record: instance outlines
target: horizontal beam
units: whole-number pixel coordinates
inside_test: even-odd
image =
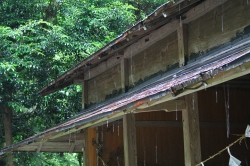
[[[171,100],[173,101],[169,101],[155,105],[152,105],[152,106],[145,104],[140,106],[133,112],[138,113],[144,112],[159,111],[163,111],[161,110],[169,112],[174,111],[185,109],[186,105],[185,106],[185,101],[183,100]],[[145,105],[146,105],[148,106],[146,107]]]
[[[88,69],[87,70],[84,74],[84,80],[88,80],[93,78],[101,74],[115,66],[119,64],[120,64],[120,60],[122,59],[122,55],[115,54],[115,55],[111,57],[105,61],[104,61],[100,63],[96,66],[92,68]]]

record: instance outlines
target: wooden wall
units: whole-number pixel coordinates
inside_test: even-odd
[[[229,0],[224,3],[213,10],[207,13],[206,15],[202,16],[196,20],[189,23],[188,26],[188,53],[191,58],[196,58],[200,56],[214,48],[229,42],[235,39],[250,32],[250,6],[247,1],[239,0]]]
[[[121,93],[121,74],[120,65],[116,65],[116,66],[110,69],[88,81],[88,105],[91,105],[105,100],[115,96]]]
[[[128,58],[128,72],[130,76],[129,79],[129,86],[132,87],[139,83],[140,83],[148,79],[159,72],[164,72],[175,65],[175,68],[178,67],[178,61],[179,63],[178,54],[178,50],[177,35],[176,31],[165,38],[157,42],[149,47],[143,51],[137,54],[132,57]],[[133,52],[130,53],[133,55]]]
[[[223,85],[217,88],[215,87],[206,91],[199,91],[199,113],[201,122],[205,122],[201,128],[201,142],[202,158],[203,160],[216,153],[240,137],[233,135],[235,134],[243,135],[248,123],[249,125],[250,105],[250,89],[229,88],[227,88],[227,84],[225,84],[225,91]],[[242,165],[246,165],[245,162],[245,157],[249,156],[249,151],[246,147],[244,140],[241,145],[237,144],[230,149],[232,154],[240,160],[242,161]],[[227,152],[222,153],[222,154],[206,163],[205,165],[209,165],[214,166],[219,165],[227,165],[229,160],[229,156]],[[227,137],[226,120],[225,101],[228,101],[227,93],[229,89],[229,107],[230,135],[228,139]],[[218,101],[216,104],[216,90],[218,95]],[[249,148],[250,143],[248,139],[246,142]]]
[[[144,161],[148,165],[152,166],[161,165],[161,166],[165,165],[178,166],[183,165],[184,161],[183,138],[183,133],[181,125],[181,112],[178,112],[178,118],[177,123],[180,125],[170,127],[169,125],[163,126],[149,127],[151,126],[136,127],[137,137],[137,144],[138,166],[144,166]],[[176,112],[170,112],[168,113],[163,111],[154,112],[137,114],[136,115],[136,121],[152,121],[149,123],[153,123],[153,121],[169,121],[176,122]],[[157,147],[157,154],[156,151],[156,145]]]
[[[246,127],[250,120],[250,89],[229,88],[225,83],[225,91],[222,85],[217,86],[204,90],[198,92],[198,102],[200,123],[201,143],[202,160],[203,160],[216,153],[237,139],[239,137],[232,134],[244,134]],[[181,112],[174,112],[154,111],[156,112],[140,113],[136,114],[137,158],[138,162],[138,166],[144,166],[144,161],[147,166],[163,166],[167,165],[172,166],[184,166],[184,156],[183,133]],[[123,166],[123,141],[122,120],[109,123],[109,127],[105,124],[99,127],[100,140],[103,140],[103,160],[111,165],[118,165],[117,156],[119,156],[119,164]],[[245,157],[250,154],[246,147],[245,142],[242,142],[241,145],[237,144],[231,148],[231,153],[243,162],[242,165],[245,165]],[[205,165],[215,166],[228,165],[229,157],[226,151],[220,155],[209,161]],[[225,107],[225,101],[224,92],[226,95],[226,102],[228,99],[228,88],[229,90],[229,97],[230,133],[230,137],[227,138],[226,118]],[[250,149],[250,144],[249,140],[245,141]],[[100,166],[102,166],[102,162],[99,160]],[[156,123],[164,121],[167,123]],[[216,90],[217,92],[217,103],[216,100]],[[119,126],[119,136],[118,133],[118,124]],[[103,138],[102,135],[102,128],[103,130]]]

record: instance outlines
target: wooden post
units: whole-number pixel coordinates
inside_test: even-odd
[[[182,24],[177,28],[178,42],[178,46],[179,62],[179,67],[181,67],[185,65],[185,56],[187,56],[188,52],[186,51],[188,51],[187,47],[188,31],[188,25],[186,24]]]
[[[96,137],[96,129],[94,128],[87,128],[85,129],[84,130],[84,138],[83,145],[84,149],[83,150],[84,162],[84,166],[96,166],[97,164],[97,157],[96,150],[95,146],[92,145],[92,139],[95,139]]]
[[[123,132],[124,150],[124,156],[125,166],[136,166],[137,164],[137,155],[136,138],[136,134],[135,119],[135,115],[133,114],[127,114],[123,116]]]
[[[82,84],[82,109],[86,109],[87,108],[88,98],[88,90],[87,81],[83,81]]]
[[[121,60],[121,65],[120,63],[121,69],[121,76],[122,92],[124,93],[128,91],[129,82],[128,75],[128,60],[123,58]]]
[[[84,166],[87,166],[88,164],[88,129],[86,129],[88,128],[84,129],[84,134],[83,149],[83,156]]]
[[[197,93],[193,93],[185,96],[186,104],[186,109],[182,110],[183,126],[184,147],[185,166],[193,166],[201,162],[201,157],[200,138],[199,120],[198,109],[198,104]]]
[[[84,166],[87,166],[88,164],[88,129],[86,129],[88,128],[84,129],[84,133],[83,148],[83,156]],[[87,105],[88,100],[87,102],[88,97],[87,99],[88,94],[87,85],[87,81],[83,81],[82,84],[82,109],[86,109]]]

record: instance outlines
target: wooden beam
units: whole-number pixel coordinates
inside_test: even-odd
[[[82,84],[82,109],[86,109],[87,108],[88,98],[88,90],[87,81],[84,81]]]
[[[69,153],[72,153],[75,147],[76,143],[77,142],[73,142],[73,144],[72,142],[69,150]]]
[[[36,151],[38,153],[41,151],[43,144],[44,143],[40,143]]]
[[[137,155],[136,138],[136,134],[135,119],[135,115],[133,114],[127,114],[123,116],[123,132],[124,150],[124,156],[125,166],[136,166],[137,164]]]
[[[97,134],[96,133],[96,129],[94,128],[89,128],[87,129],[88,131],[87,146],[87,157],[88,165],[95,166],[97,165],[97,158],[96,147],[92,144],[92,140],[95,139],[96,139]]]
[[[128,71],[128,60],[123,58],[122,57],[120,65],[121,69],[121,82],[122,92],[124,93],[128,91],[129,83],[129,81],[128,76],[129,78]]]
[[[155,105],[152,106],[148,105],[147,107],[144,105],[138,107],[134,112],[137,113],[148,112],[155,111],[159,111],[163,110],[169,112],[179,110],[185,109],[186,108],[185,101],[183,100],[171,100],[173,101],[169,101]]]
[[[187,12],[185,16],[187,17],[183,20],[183,23],[188,23],[199,18],[212,10],[218,6],[226,2],[228,0],[217,1],[219,0],[208,0],[204,1],[192,9]]]
[[[92,68],[88,69],[87,70],[84,74],[84,80],[88,80],[93,78],[103,73],[109,69],[110,69],[115,66],[119,64],[120,62],[121,57],[122,59],[122,55],[114,54],[116,55],[114,55],[108,59],[102,62],[96,66]]]
[[[179,63],[179,67],[181,67],[185,65],[185,56],[188,56],[187,41],[188,43],[188,26],[189,25],[180,23],[180,25],[177,29],[178,45],[178,49]]]
[[[192,166],[197,164],[201,162],[201,156],[200,137],[199,119],[198,110],[198,104],[197,93],[194,93],[189,95],[185,96],[186,103],[186,107],[187,108],[182,111],[183,125],[184,148],[184,150],[185,166]]]
[[[84,79],[74,79],[73,82],[73,84],[80,85],[84,82]]]
[[[88,137],[88,128],[87,128],[83,130],[85,131],[84,132],[83,147],[83,156],[84,166],[87,166],[89,161],[88,160],[88,154],[89,156],[88,149],[88,140],[89,142]]]

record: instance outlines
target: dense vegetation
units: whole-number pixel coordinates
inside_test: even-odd
[[[90,55],[123,32],[138,20],[142,19],[154,9],[166,1],[166,0],[97,0],[0,0],[0,92],[0,111],[3,123],[0,123],[0,143],[1,147],[9,145],[13,142],[17,142],[32,135],[51,127],[74,115],[81,110],[81,87],[73,86],[64,89],[45,97],[40,97],[37,93],[39,89],[77,63]],[[14,154],[13,159],[17,165],[81,165],[82,161],[82,154],[42,153],[23,153],[19,152]],[[12,161],[12,156],[8,158]]]

